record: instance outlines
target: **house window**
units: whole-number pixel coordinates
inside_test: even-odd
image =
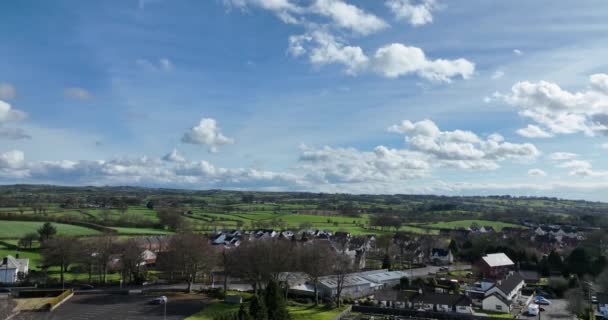
[[[502,306],[500,305],[496,305],[496,310],[502,310]]]

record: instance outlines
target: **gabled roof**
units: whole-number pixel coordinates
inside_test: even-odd
[[[514,265],[514,263],[506,254],[502,253],[495,253],[493,254],[487,254],[486,256],[482,257],[482,259],[488,266],[493,267],[506,266],[510,266]]]
[[[503,293],[508,294],[524,281],[523,277],[518,273],[514,273],[514,274],[508,276],[507,278],[496,283],[496,287],[502,291]]]
[[[445,257],[449,255],[449,250],[448,250],[441,248],[432,248],[431,251],[431,255],[434,256],[438,256]]]

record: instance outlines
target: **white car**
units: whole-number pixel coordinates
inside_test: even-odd
[[[150,304],[159,305],[166,304],[167,302],[167,297],[165,296],[161,296],[156,298],[151,301],[150,300]]]

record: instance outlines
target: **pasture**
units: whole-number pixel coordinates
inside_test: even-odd
[[[19,238],[28,233],[36,232],[45,222],[23,221],[0,221],[0,238],[5,239],[14,239]],[[52,223],[57,229],[57,233],[62,235],[79,236],[88,236],[102,233],[96,230],[84,227],[59,223]]]

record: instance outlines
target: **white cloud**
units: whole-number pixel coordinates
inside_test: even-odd
[[[1,100],[0,101],[0,125],[4,124],[4,123],[20,121],[26,118],[27,114],[24,112],[19,110],[13,109],[11,105]]]
[[[186,161],[185,157],[178,152],[177,149],[173,149],[172,151],[164,156],[163,156],[162,160],[170,162],[174,162],[179,163],[186,162]]]
[[[296,57],[307,54],[311,63],[315,65],[333,64],[337,63],[345,66],[347,74],[356,74],[362,71],[371,71],[389,78],[396,78],[402,76],[414,74],[426,79],[431,80],[450,82],[455,77],[470,78],[474,73],[475,65],[466,59],[447,60],[443,59],[432,60],[427,58],[422,49],[397,43],[390,44],[377,49],[373,56],[368,57],[360,47],[345,45],[326,32],[317,30],[313,32],[289,37],[289,52]]]
[[[608,143],[605,143],[600,146],[604,149],[607,149],[608,151]]]
[[[553,135],[545,131],[539,127],[535,125],[529,125],[525,128],[517,129],[516,133],[520,135],[521,136],[529,138],[548,138],[553,137]]]
[[[513,53],[518,56],[522,56],[524,54],[521,50],[517,49],[513,49]]]
[[[577,158],[579,155],[575,153],[565,152],[556,152],[549,155],[549,159],[555,161],[571,160]]]
[[[591,162],[584,160],[570,160],[557,165],[557,167],[562,168],[569,169],[569,175],[573,176],[586,177],[608,177],[608,171],[598,171],[593,169]]]
[[[423,177],[429,173],[430,167],[424,155],[406,150],[389,149],[383,146],[376,147],[373,152],[361,151],[351,148],[332,148],[327,146],[320,149],[315,149],[305,146],[301,146],[302,152],[299,159],[301,169],[305,170],[308,178],[314,182],[323,183],[351,183],[370,182],[393,181],[404,180]]]
[[[29,139],[31,138],[31,136],[25,132],[26,131],[20,128],[1,128],[0,126],[0,139],[16,140]]]
[[[494,97],[507,103],[520,108],[519,114],[536,122],[543,130],[553,134],[566,134],[583,133],[589,136],[593,136],[601,132],[608,133],[608,92],[604,86],[608,75],[602,74],[595,74],[590,77],[591,87],[585,90],[576,92],[570,92],[562,89],[556,84],[544,81],[534,83],[526,81],[520,82],[513,85],[510,94],[495,94]]]
[[[310,9],[317,14],[328,17],[332,20],[335,25],[341,28],[348,29],[360,34],[365,35],[373,33],[385,28],[388,26],[382,19],[372,14],[368,13],[353,5],[340,0],[316,0],[312,5]]]
[[[16,169],[21,168],[24,164],[24,153],[19,150],[11,150],[0,154],[0,169]]]
[[[497,134],[490,135],[485,139],[481,138],[471,131],[456,130],[452,131],[441,131],[433,121],[427,120],[416,122],[406,120],[401,123],[388,128],[389,132],[405,134],[410,150],[420,152],[434,157],[440,165],[464,169],[495,169],[499,167],[497,161],[510,160],[527,160],[536,158],[540,153],[536,147],[530,143],[518,144],[505,142],[503,137]]]
[[[421,26],[432,22],[433,20],[432,12],[439,8],[435,0],[422,0],[416,4],[409,0],[389,0],[384,2],[394,15],[397,20],[406,20],[410,24],[414,26]]]
[[[528,175],[530,176],[537,177],[545,177],[547,175],[545,171],[535,168],[537,169],[531,169],[528,171]]]
[[[89,100],[93,98],[93,95],[87,90],[83,88],[77,87],[70,87],[64,89],[64,93],[65,97],[73,99],[84,100]]]
[[[191,144],[206,145],[210,147],[210,152],[216,152],[218,147],[224,145],[234,143],[234,139],[224,136],[217,124],[216,120],[211,118],[202,118],[199,123],[199,124],[193,127],[187,132],[183,136],[181,140],[182,142]]]
[[[491,79],[496,80],[501,78],[504,77],[505,74],[504,71],[498,70],[496,71],[492,74]]]
[[[16,89],[12,84],[8,83],[0,83],[0,99],[5,99],[7,100],[15,98],[17,93]]]

